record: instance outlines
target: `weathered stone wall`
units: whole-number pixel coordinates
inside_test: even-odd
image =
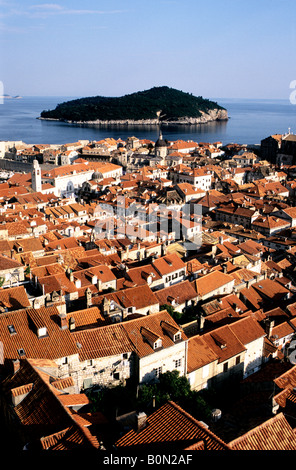
[[[68,363],[63,365],[62,359],[59,363],[59,377],[64,378],[70,375],[74,380],[77,393],[84,389],[86,380],[91,378],[90,385],[111,386],[117,385],[130,378],[131,372],[131,354],[129,351],[127,358],[124,358],[122,354],[118,355],[92,359],[91,361],[87,361],[79,362],[79,355],[68,358]]]
[[[4,159],[0,159],[0,169],[17,172],[27,172],[25,173],[31,172],[32,164],[27,163],[13,160],[6,159],[2,158]]]

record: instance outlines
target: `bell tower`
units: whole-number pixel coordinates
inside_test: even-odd
[[[33,168],[31,173],[32,185],[32,189],[36,192],[40,192],[42,191],[41,174],[41,170],[38,161],[35,159],[34,158],[33,164]]]
[[[158,157],[165,159],[168,153],[167,144],[163,138],[161,130],[159,132],[159,137],[155,144],[155,156]]]

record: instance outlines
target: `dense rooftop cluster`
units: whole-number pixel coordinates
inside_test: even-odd
[[[16,171],[2,174],[0,186],[0,334],[1,414],[6,424],[8,442],[18,447],[45,450],[74,449],[159,450],[295,450],[296,378],[294,343],[296,324],[296,299],[295,258],[296,254],[295,149],[293,136],[270,136],[259,149],[237,144],[227,145],[165,140],[161,133],[156,143],[131,137],[127,141],[108,139],[98,142],[79,142],[57,146],[15,144],[6,149],[6,158],[14,159]],[[192,390],[230,390],[240,384],[240,399],[219,418],[206,423],[171,399],[148,414],[136,409],[116,418],[116,425],[100,410],[92,411],[89,391],[156,383],[167,371],[176,371],[188,380]],[[19,162],[28,164],[28,172],[17,171]]]

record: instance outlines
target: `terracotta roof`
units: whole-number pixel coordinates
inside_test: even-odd
[[[51,361],[29,360],[21,360],[21,366],[17,373],[12,376],[5,379],[2,384],[3,395],[8,403],[10,403],[10,394],[18,395],[24,393],[24,397],[19,403],[14,406],[14,420],[16,416],[22,428],[23,435],[27,440],[27,442],[38,442],[40,439],[40,450],[54,450],[84,448],[88,449],[100,447],[97,439],[91,432],[72,418],[71,413],[67,405],[70,404],[70,394],[62,394],[51,384],[53,377],[42,368],[44,367],[54,371],[57,367],[55,363]],[[81,403],[82,398],[78,399],[77,394],[72,397],[72,403]],[[82,395],[84,402],[88,401],[84,395]],[[65,407],[62,401],[68,400]],[[52,435],[53,429],[58,430]]]
[[[262,295],[272,300],[280,300],[284,298],[290,291],[283,286],[278,282],[275,280],[268,279],[264,279],[252,285],[252,288],[257,291],[257,292],[260,296]]]
[[[10,312],[0,315],[0,336],[4,346],[4,355],[5,359],[16,359],[21,357],[18,351],[23,350],[26,357],[34,358],[55,359],[76,354],[78,354],[78,349],[69,331],[60,329],[58,324],[59,318],[59,310],[55,307],[42,307],[36,310],[31,308]],[[32,319],[38,316],[42,321],[42,326],[45,325],[47,329],[47,336],[40,338],[36,335],[36,331],[31,325]]]
[[[84,428],[78,428],[74,425],[68,427],[63,430],[40,439],[40,442],[43,450],[49,450],[53,451],[66,450],[84,449],[99,448],[100,444],[98,442],[96,437],[92,436],[88,429]]]
[[[267,421],[229,443],[229,446],[234,450],[262,450],[260,451],[269,450],[296,450],[296,435],[286,419],[283,413],[279,413],[279,414],[271,418]]]
[[[296,387],[296,365],[289,370],[275,379],[274,380],[275,384],[281,389],[285,389],[289,388],[290,390]]]
[[[74,237],[70,237],[68,238],[66,237],[61,239],[53,241],[47,244],[45,248],[46,251],[51,251],[57,249],[64,249],[75,248],[79,247],[79,244],[76,238]]]
[[[130,286],[136,286],[147,285],[147,279],[152,275],[152,281],[156,281],[161,279],[161,276],[154,266],[151,264],[142,266],[128,269],[123,278],[119,278],[117,283],[118,288],[122,288]]]
[[[80,279],[84,277],[91,279],[94,275],[95,276],[104,283],[116,280],[116,277],[108,266],[102,264],[97,266],[77,271],[74,271],[73,274],[74,278],[76,278]]]
[[[225,361],[232,357],[245,352],[246,349],[241,339],[238,338],[232,329],[232,325],[225,325],[203,335],[203,339],[207,344],[209,348],[213,351],[215,355],[219,357],[218,362],[220,363]]]
[[[180,258],[177,254],[173,253],[174,254],[169,254],[162,257],[154,260],[152,264],[155,268],[162,276],[183,268],[186,269],[186,265]]]
[[[0,289],[0,308],[2,307],[10,311],[15,310],[22,309],[30,306],[31,305],[26,291],[24,286],[15,287]]]
[[[68,279],[65,273],[58,273],[60,274],[50,275],[38,278],[38,282],[40,286],[44,286],[44,293],[47,294],[54,292],[58,292],[62,291],[62,295],[73,292],[72,293],[77,291],[75,284]]]
[[[219,356],[212,350],[207,342],[202,336],[195,336],[188,339],[188,352],[187,369],[187,373],[193,372],[198,369],[215,361],[219,361]]]
[[[18,268],[21,267],[25,268],[24,267],[22,264],[15,260],[4,256],[0,256],[0,271],[1,271]]]
[[[134,351],[140,358],[154,353],[154,349],[145,339],[141,332],[143,326],[157,337],[163,339],[161,347],[166,348],[175,344],[167,332],[167,327],[166,322],[179,331],[179,327],[166,310],[116,324],[112,324],[88,330],[73,332],[72,336],[76,342],[80,344],[79,353],[80,360],[85,360],[100,357],[110,356]],[[181,342],[187,339],[182,331]]]
[[[252,226],[255,227],[260,227],[268,229],[286,227],[290,226],[290,222],[286,221],[283,219],[278,218],[274,216],[261,216],[252,222]]]
[[[125,353],[133,351],[133,346],[124,329],[122,323],[117,324],[111,324],[106,326],[102,326],[98,328],[91,329],[74,332],[72,334],[73,340],[77,342],[80,345],[79,350],[79,355],[80,361],[101,357],[111,356]]]
[[[264,330],[254,318],[247,316],[231,324],[230,328],[239,340],[245,345],[246,345],[258,339],[267,336]]]
[[[175,284],[166,288],[155,291],[154,294],[157,299],[160,305],[168,304],[172,304],[173,300],[178,304],[182,304],[186,302],[196,298],[197,294],[195,290],[191,284],[188,280]]]
[[[185,450],[193,446],[197,445],[199,449],[214,450],[230,450],[229,446],[207,428],[199,421],[193,417],[174,402],[170,401],[157,410],[147,418],[147,424],[142,430],[137,432],[133,430],[122,436],[114,445],[121,450],[128,449],[145,451],[151,449],[155,452],[172,450],[177,451]]]
[[[193,281],[192,282],[193,286],[195,287],[196,291],[199,296],[203,296],[210,293],[231,282],[235,283],[232,275],[225,274],[219,271],[215,271],[199,278]]]
[[[85,394],[82,393],[78,394],[59,394],[58,396],[61,403],[66,407],[70,407],[80,405],[85,406],[83,405],[87,405],[91,402],[90,401],[89,399]]]
[[[51,386],[57,389],[58,390],[63,390],[66,388],[72,387],[75,385],[74,382],[73,377],[64,377],[66,378],[62,378],[54,380],[51,381]]]
[[[50,264],[38,267],[31,268],[31,272],[33,276],[41,277],[41,278],[45,276],[60,274],[65,272],[65,269],[58,263],[54,263]]]
[[[147,284],[141,286],[131,287],[127,289],[117,290],[117,291],[98,296],[93,298],[93,305],[103,306],[104,299],[108,299],[109,301],[113,301],[119,305],[123,308],[136,307],[134,308],[139,309],[153,305],[158,305],[158,300],[154,292],[150,288]]]
[[[123,323],[123,326],[131,342],[132,342],[136,352],[140,358],[147,356],[153,353],[154,351],[151,345],[146,341],[144,336],[141,333],[141,328],[144,327],[154,334],[155,337],[162,338],[162,347],[165,348],[169,347],[175,344],[173,340],[168,333],[167,323],[181,332],[181,341],[186,341],[187,338],[183,331],[181,331],[178,325],[167,311],[164,310],[157,313],[153,313],[147,316],[129,321]]]
[[[257,310],[261,308],[262,306],[263,300],[262,298],[257,291],[253,287],[253,286],[248,287],[250,288],[243,288],[239,293],[243,296],[243,300],[250,303],[252,307],[253,308]]]

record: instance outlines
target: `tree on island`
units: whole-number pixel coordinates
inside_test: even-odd
[[[161,86],[119,97],[112,97],[96,96],[77,99],[58,104],[54,110],[45,110],[41,112],[41,117],[47,119],[57,119],[63,121],[86,122],[100,120],[98,121],[147,120],[154,120],[159,123],[179,120],[183,118],[200,118],[203,113],[208,113],[214,110],[226,110],[215,102],[204,98],[201,96],[197,96],[165,86]],[[161,110],[161,114],[157,115]]]

